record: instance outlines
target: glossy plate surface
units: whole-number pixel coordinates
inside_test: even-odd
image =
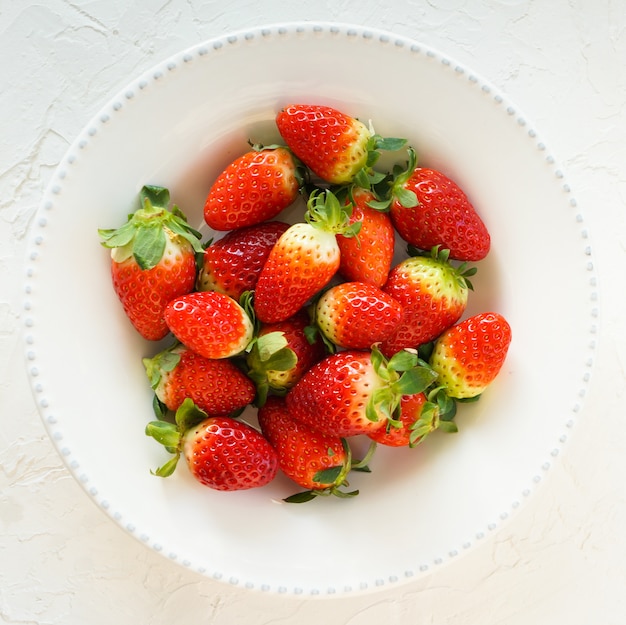
[[[489,82],[448,57],[421,44],[392,34],[346,24],[277,24],[211,40],[181,52],[136,79],[104,105],[72,145],[53,176],[35,220],[27,264],[25,315],[26,364],[43,422],[70,471],[96,504],[133,536],[172,561],[225,582],[256,590],[313,596],[366,592],[409,581],[453,560],[482,542],[524,503],[558,457],[581,410],[592,370],[598,323],[598,296],[587,228],[564,175],[530,121]],[[135,207],[138,190],[145,184],[164,185],[194,226],[201,226],[204,197],[217,173],[252,142],[276,141],[273,119],[280,106],[292,101],[326,103],[374,124],[379,135],[407,137],[424,165],[440,168],[463,187],[491,231],[492,252],[479,266],[467,315],[493,308],[508,317],[514,340],[501,376],[478,403],[460,407],[457,435],[437,435],[415,450],[378,450],[370,474],[355,476],[352,482],[362,493],[350,502],[326,497],[301,506],[281,503],[295,488],[283,478],[256,492],[218,493],[196,484],[182,466],[166,481],[149,473],[164,461],[164,449],[143,434],[145,423],[152,418],[151,393],[140,358],[156,350],[134,334],[110,287],[108,252],[99,245],[96,229],[118,227]],[[394,76],[404,76],[401,93],[394,88]]]

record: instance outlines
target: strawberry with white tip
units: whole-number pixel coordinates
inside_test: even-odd
[[[436,341],[429,361],[432,368],[438,375],[438,383],[444,387],[449,397],[460,399],[476,398],[485,391],[499,373],[506,358],[512,337],[510,325],[503,315],[493,312],[484,312],[470,317],[448,329]]]
[[[245,490],[264,486],[273,480],[278,470],[278,458],[273,448],[261,433],[248,424],[226,416],[209,416],[195,405],[191,399],[186,399],[176,412],[175,423],[159,420],[148,423],[144,432],[163,445],[173,456],[152,474],[165,478],[173,474],[182,455],[191,473],[198,482],[214,490],[227,491]]]
[[[308,201],[304,221],[292,225],[280,237],[272,249],[259,276],[254,293],[254,308],[257,318],[263,323],[273,323],[285,320],[294,315],[315,295],[328,284],[338,270],[340,262],[340,252],[335,235],[354,236],[358,233],[360,222],[350,223],[350,209],[340,203],[335,195],[329,190],[314,190]]]
[[[164,317],[165,306],[173,299],[194,290],[197,273],[197,260],[203,252],[200,233],[189,226],[185,216],[176,205],[168,209],[170,198],[169,191],[165,188],[145,185],[140,192],[141,207],[129,216],[127,222],[118,229],[98,229],[102,246],[111,248],[111,276],[114,289],[128,318],[136,330],[147,340],[158,341],[170,333]]]

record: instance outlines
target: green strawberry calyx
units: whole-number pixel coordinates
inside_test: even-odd
[[[419,202],[416,194],[405,187],[407,182],[413,173],[417,165],[417,155],[414,148],[410,146],[407,149],[408,158],[406,166],[395,165],[391,173],[383,179],[377,181],[379,191],[378,195],[379,199],[369,202],[367,206],[383,211],[388,211],[393,201],[396,200],[405,208],[412,208],[418,206]],[[384,182],[386,189],[380,190],[380,182]]]
[[[430,390],[427,394],[427,400],[422,407],[420,417],[410,426],[409,443],[409,447],[415,447],[425,439],[430,434],[438,430],[448,433],[456,433],[459,429],[453,420],[456,414],[456,402],[447,395],[444,387],[438,386]]]
[[[471,266],[466,262],[459,264],[453,264],[450,260],[450,250],[437,245],[432,248],[428,251],[420,249],[408,243],[407,248],[407,253],[409,257],[416,257],[418,256],[431,259],[435,262],[445,267],[448,271],[451,278],[455,280],[460,288],[465,288],[470,290],[474,290],[470,277],[474,276],[477,272],[476,266]]]
[[[355,173],[351,183],[353,186],[374,191],[382,182],[388,179],[388,174],[377,170],[375,167],[381,156],[381,151],[396,152],[405,146],[407,142],[406,138],[388,137],[384,137],[376,132],[370,120],[369,127],[369,137],[366,143],[365,148],[367,154],[365,165]]]
[[[184,240],[191,246],[199,263],[204,252],[200,233],[189,225],[183,212],[175,204],[169,210],[170,194],[166,188],[146,184],[139,193],[141,207],[129,215],[126,223],[117,229],[99,229],[100,242],[104,247],[112,249],[115,261],[122,262],[133,256],[141,270],[151,270],[160,262],[169,241]]]
[[[348,238],[357,236],[360,230],[362,223],[358,221],[350,224],[350,218],[352,210],[352,204],[344,205],[330,189],[314,189],[311,193],[307,202],[307,209],[304,215],[306,223],[325,232],[342,235]]]
[[[420,359],[416,351],[407,349],[401,350],[388,359],[381,353],[377,345],[373,345],[371,351],[371,359],[374,370],[379,377],[383,381],[383,385],[372,393],[366,406],[365,416],[371,421],[377,421],[382,417],[393,426],[400,427],[401,423],[398,419],[402,397],[406,395],[411,395],[426,391],[437,380],[437,373],[426,363]]]
[[[167,477],[173,474],[181,455],[184,435],[189,429],[196,426],[208,417],[207,413],[197,407],[191,399],[186,398],[175,413],[175,423],[162,420],[151,421],[146,426],[145,431],[146,435],[150,436],[163,445],[172,456],[168,461],[151,473],[159,477]]]
[[[296,353],[290,348],[283,332],[279,331],[274,331],[254,338],[247,347],[246,363],[248,368],[247,374],[255,384],[257,389],[256,406],[260,407],[264,405],[270,390],[282,395],[287,389],[277,387],[270,384],[269,373],[277,371],[289,371],[297,365],[298,359]]]
[[[341,498],[352,498],[359,494],[359,490],[344,491],[341,487],[349,487],[348,474],[352,471],[370,472],[368,464],[376,448],[376,444],[372,441],[363,459],[355,462],[352,457],[352,451],[346,439],[341,437],[344,454],[344,462],[319,471],[314,475],[313,480],[322,484],[328,484],[326,488],[312,489],[293,494],[282,500],[288,503],[304,503],[321,496],[335,496]],[[331,456],[335,455],[334,451],[329,448],[327,453]]]

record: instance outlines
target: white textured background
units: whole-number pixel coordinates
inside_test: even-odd
[[[284,624],[371,625],[385,623],[476,625],[614,625],[626,623],[626,433],[623,403],[626,328],[624,294],[626,162],[626,2],[622,0],[385,0],[166,0],[46,0],[0,0],[0,624],[111,625],[160,624],[273,625]],[[225,32],[272,22],[296,20],[335,20],[388,29],[424,42],[485,76],[517,104],[540,131],[563,167],[590,231],[600,284],[600,344],[583,420],[528,505],[482,545],[416,583],[362,597],[312,601],[253,593],[208,580],[169,562],[125,534],[97,509],[65,469],[40,422],[26,377],[21,336],[24,263],[30,222],[53,170],[76,135],[106,101],[133,78],[179,50]],[[529,254],[543,254],[549,264],[551,251],[535,249],[529,240]],[[537,322],[541,323],[541,309],[554,303],[537,301]]]

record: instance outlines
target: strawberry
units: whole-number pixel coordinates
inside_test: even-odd
[[[271,323],[282,321],[294,315],[319,291],[327,285],[338,270],[340,259],[340,254],[335,234],[354,236],[358,231],[358,224],[350,224],[348,211],[331,191],[315,190],[309,198],[304,222],[293,224],[278,240],[272,249],[257,281],[254,297],[254,310],[260,322]]]
[[[400,414],[396,423],[388,421],[387,426],[368,434],[369,438],[379,444],[394,447],[399,447],[403,446],[414,447],[425,439],[427,435],[439,429],[446,432],[458,432],[457,428],[452,420],[456,412],[456,404],[438,387],[427,393],[422,392],[403,396],[400,403]]]
[[[387,361],[375,346],[372,351],[346,350],[330,355],[310,369],[286,396],[286,404],[293,417],[322,432],[345,437],[370,433],[385,427],[389,420],[396,422],[401,399],[405,395],[411,395],[426,390],[437,377],[431,370],[420,363],[416,354],[406,351],[400,352]]]
[[[357,349],[368,349],[373,344],[384,340],[393,333],[402,318],[403,308],[399,302],[377,287],[367,283],[357,282],[344,282],[333,286],[320,296],[315,308],[315,322],[322,333],[331,343],[339,347]]]
[[[510,325],[500,313],[486,312],[468,318],[445,331],[436,341],[430,359],[430,364],[438,376],[438,381],[446,390],[448,395],[453,398],[464,399],[477,397],[489,386],[498,374],[505,360],[512,337]]]
[[[490,235],[485,225],[464,192],[455,182],[439,171],[427,168],[415,167],[415,152],[409,148],[409,162],[407,170],[396,178],[391,191],[392,197],[390,212],[394,225],[401,237],[411,244],[423,250],[429,250],[436,245],[450,250],[450,258],[463,261],[477,261],[482,259],[488,254],[490,247]]]
[[[258,335],[247,356],[248,375],[257,385],[257,404],[262,405],[268,392],[283,394],[297,382],[311,366],[321,360],[326,354],[326,348],[319,336],[312,336],[308,331],[310,324],[309,314],[302,310],[287,320],[270,324],[260,324]]]
[[[214,242],[205,249],[198,279],[197,289],[203,291],[213,290],[225,293],[237,301],[245,291],[253,290],[262,268],[273,245],[290,225],[279,221],[268,221],[262,223],[237,229],[227,233],[224,237]]]
[[[316,175],[324,181],[333,184],[342,184],[351,182],[362,172],[370,168],[377,160],[380,149],[395,150],[404,145],[405,141],[401,139],[385,139],[374,133],[360,121],[332,107],[320,105],[290,104],[282,109],[276,116],[276,125],[283,139],[295,155]]]
[[[382,290],[403,305],[403,316],[395,331],[381,343],[381,351],[389,357],[401,349],[415,348],[434,339],[462,316],[468,302],[468,289],[472,287],[468,277],[475,273],[475,268],[456,267],[451,264],[448,258],[447,250],[438,250],[435,246],[429,256],[416,255],[405,259],[393,267]]]
[[[140,193],[141,208],[130,215],[126,223],[118,229],[98,229],[102,245],[111,249],[111,275],[114,289],[128,318],[136,330],[147,340],[158,341],[170,332],[164,318],[165,307],[173,299],[194,290],[197,272],[196,256],[203,252],[200,233],[189,226],[184,215],[175,205],[168,211],[169,191],[161,187],[144,186]]]
[[[347,484],[346,478],[351,469],[351,451],[346,441],[341,437],[322,433],[293,418],[289,412],[284,399],[279,397],[269,397],[266,404],[258,410],[258,419],[262,432],[277,453],[279,467],[285,475],[308,491],[287,498],[286,501],[299,503],[309,500],[318,495],[333,495],[344,497],[357,495],[359,491],[345,492],[340,488]]]
[[[174,336],[186,347],[209,359],[226,358],[242,353],[253,338],[254,330],[253,323],[248,314],[240,304],[227,295],[213,291],[188,293],[173,300],[167,305],[164,315],[166,322]]]
[[[214,182],[208,193],[204,207],[204,217],[207,224],[216,231],[227,231],[263,222],[274,218],[284,209],[293,203],[298,196],[301,183],[299,166],[288,149],[278,146],[263,148],[256,146],[230,163]]]
[[[186,398],[190,398],[201,409],[210,415],[221,415],[230,414],[240,410],[253,401],[255,396],[255,385],[230,359],[209,359],[189,350],[181,344],[176,344],[160,352],[152,358],[144,358],[143,363],[158,401],[174,413]]]
[[[164,421],[152,421],[146,427],[146,435],[151,436],[173,453],[173,457],[153,473],[160,477],[169,477],[174,471],[182,454],[193,477],[202,484],[216,490],[225,491],[245,490],[264,486],[274,479],[278,470],[278,459],[275,451],[262,434],[249,425],[226,416],[209,416],[195,405],[191,399],[186,399],[176,412],[175,423]]]
[[[341,255],[339,271],[346,280],[365,282],[381,287],[386,281],[393,259],[395,247],[395,230],[389,214],[371,207],[367,203],[377,201],[373,191],[358,188],[353,190],[351,200],[352,204],[351,223],[360,222],[361,226],[358,235],[354,237],[346,237],[342,235],[336,235]]]

